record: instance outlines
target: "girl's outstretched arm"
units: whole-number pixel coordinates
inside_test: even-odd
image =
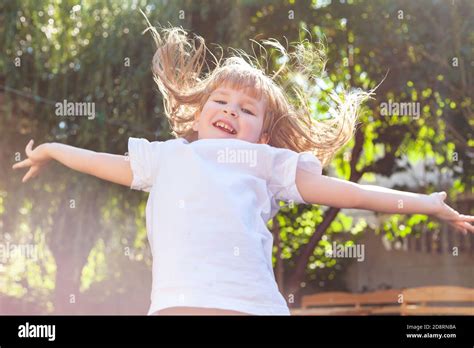
[[[92,175],[105,180],[130,187],[133,177],[129,161],[126,156],[104,153],[100,153],[63,144],[57,143],[48,143],[42,144],[32,150],[33,140],[31,140],[26,147],[25,151],[28,158],[23,161],[13,165],[12,169],[25,168],[29,168],[29,170],[23,178],[21,182],[25,182],[31,178],[37,176],[47,163],[53,159],[72,169],[83,173]]]
[[[421,214],[432,215],[447,221],[455,228],[466,233],[469,231],[474,233],[474,227],[469,223],[474,221],[474,216],[462,215],[443,202],[447,194],[443,192],[439,192],[428,195],[407,192],[390,189],[372,185],[364,185],[325,176],[315,175],[309,172],[298,169],[296,176],[296,181],[297,187],[303,199],[310,204],[320,204],[340,208],[364,209],[379,212],[398,214]]]

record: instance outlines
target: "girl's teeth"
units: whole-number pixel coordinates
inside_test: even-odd
[[[230,127],[223,123],[219,122],[217,122],[216,125],[217,126],[221,128],[223,128],[229,132],[229,133],[233,134],[234,132]]]

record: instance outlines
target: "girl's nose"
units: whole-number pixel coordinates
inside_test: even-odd
[[[229,114],[234,117],[238,116],[237,115],[237,114],[234,109],[230,108],[231,107],[226,107],[224,110],[225,115],[226,114]]]

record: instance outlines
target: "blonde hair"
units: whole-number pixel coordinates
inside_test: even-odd
[[[300,42],[295,46],[295,52],[289,53],[277,40],[262,40],[263,44],[271,46],[281,53],[280,61],[284,63],[272,77],[267,76],[258,60],[242,51],[234,50],[235,54],[228,58],[221,64],[222,57],[218,60],[206,46],[205,41],[202,37],[195,35],[195,40],[189,39],[186,31],[179,27],[160,28],[162,35],[150,25],[145,31],[150,30],[157,46],[152,63],[154,79],[163,96],[164,109],[174,136],[184,138],[191,142],[197,139],[197,134],[192,127],[196,113],[200,112],[212,92],[221,85],[244,91],[254,98],[265,100],[267,105],[262,132],[268,134],[268,144],[275,147],[285,148],[298,152],[310,151],[316,155],[324,165],[328,164],[339,149],[345,145],[353,136],[356,128],[360,104],[370,96],[373,92],[354,91],[350,93],[344,93],[343,97],[330,93],[336,106],[332,117],[324,120],[317,120],[313,115],[309,103],[311,95],[305,90],[315,85],[315,81],[324,72],[325,60],[323,44],[315,45],[307,41]],[[206,61],[206,51],[213,59],[215,67],[212,71]],[[266,51],[263,45],[257,43],[261,49]],[[295,80],[306,87],[299,87]],[[207,72],[202,73],[205,65]],[[293,97],[290,103],[289,96]]]

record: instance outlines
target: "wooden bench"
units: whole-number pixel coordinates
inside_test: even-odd
[[[333,292],[304,296],[302,300],[302,308],[293,310],[291,314],[298,315],[370,315],[372,311],[385,309],[387,314],[392,313],[400,313],[400,304],[398,300],[401,294],[401,290],[386,290],[369,293],[359,294],[344,292]]]
[[[304,296],[302,300],[302,308],[291,310],[292,315],[444,315],[448,314],[457,315],[474,315],[474,289],[449,286],[430,286],[400,290],[396,289],[378,291],[360,294],[344,292],[330,292]]]
[[[403,302],[401,306],[401,315],[474,315],[474,289],[450,286],[432,286],[430,287],[423,287],[407,289],[403,291]]]

